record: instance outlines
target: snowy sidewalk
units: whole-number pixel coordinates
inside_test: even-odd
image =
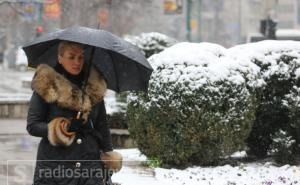
[[[0,135],[15,135],[24,134],[28,134],[26,128],[26,124],[27,124],[25,119],[0,119]]]

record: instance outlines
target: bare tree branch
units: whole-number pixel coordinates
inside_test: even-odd
[[[19,1],[15,0],[0,0],[0,5],[6,3],[19,3]]]
[[[22,9],[16,7],[17,2],[18,3],[22,3],[21,1],[15,0],[2,0],[1,2],[0,0],[0,5],[7,3],[14,11],[21,15],[24,14],[24,10],[23,12]]]

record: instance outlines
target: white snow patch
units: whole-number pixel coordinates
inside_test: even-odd
[[[295,166],[285,165],[280,167],[276,166],[269,162],[264,163],[253,163],[241,164],[237,166],[225,165],[224,166],[208,167],[195,166],[181,170],[177,169],[151,168],[128,166],[124,167],[121,171],[113,175],[113,181],[121,183],[123,185],[141,184],[150,185],[160,184],[169,185],[259,185],[282,185],[291,184],[296,185],[300,183],[300,166]],[[117,151],[123,155],[125,160],[127,159],[139,161],[144,161],[146,157],[141,155],[139,149],[122,149]],[[246,153],[242,151],[243,152],[236,152],[234,155],[243,157]]]

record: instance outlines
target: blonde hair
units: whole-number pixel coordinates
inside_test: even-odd
[[[79,43],[75,42],[67,41],[61,41],[58,46],[58,55],[63,56],[63,55],[66,50],[66,49],[71,48],[78,48],[78,47],[82,49],[83,49],[83,45]]]

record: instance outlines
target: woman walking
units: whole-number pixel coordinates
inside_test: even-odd
[[[82,44],[67,41],[63,41],[59,43],[58,52],[58,61],[55,67],[53,68],[45,64],[40,64],[37,69],[32,81],[32,86],[33,92],[28,110],[27,125],[27,130],[30,135],[42,138],[38,146],[37,159],[33,183],[35,185],[60,185],[58,184],[69,185],[73,184],[80,185],[97,185],[103,184],[104,172],[104,164],[108,168],[116,171],[121,169],[121,158],[120,154],[113,152],[111,137],[106,120],[106,112],[103,99],[106,91],[106,82],[98,70],[92,67],[84,92],[81,88],[83,84],[85,74],[84,51]],[[118,161],[113,163],[104,162],[100,160],[100,154],[102,159]]]

